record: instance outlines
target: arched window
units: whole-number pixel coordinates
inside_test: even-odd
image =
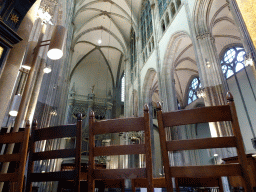
[[[161,18],[163,14],[166,9],[167,5],[167,0],[158,0],[158,4],[160,17]]]
[[[244,58],[246,53],[245,52],[244,48],[240,47],[229,47],[225,52],[223,57],[221,61],[222,70],[225,77],[226,78],[228,78],[232,76],[238,72],[245,67],[244,62]]]
[[[152,26],[152,22],[151,7],[149,1],[147,0],[143,6],[143,8],[141,18],[141,28],[142,42],[142,46],[143,50],[145,46],[147,42],[147,40],[151,37],[153,30]]]
[[[194,79],[192,80],[188,90],[188,104],[189,104],[198,99],[197,92],[198,89],[201,88],[201,84],[200,79],[199,77],[194,77],[196,78],[192,78]]]
[[[153,36],[151,41],[152,51],[154,48],[154,41]]]
[[[124,102],[125,100],[125,72],[123,76],[121,79],[121,102]]]
[[[131,33],[130,49],[132,50],[130,50],[131,56],[131,70],[132,70],[135,63],[137,59],[136,46],[136,35],[133,29],[132,27],[131,32]]]
[[[181,106],[179,100],[177,98],[177,105],[179,111],[181,108]]]
[[[165,30],[165,24],[163,19],[162,21],[162,25],[161,23],[162,31],[163,33]]]
[[[174,3],[171,3],[171,15],[173,18],[176,12],[175,6]]]
[[[176,0],[177,8],[179,8],[181,4],[181,0]]]
[[[166,25],[168,26],[170,22],[169,15],[167,11],[165,18],[166,20]]]

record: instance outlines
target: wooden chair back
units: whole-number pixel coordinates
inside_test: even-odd
[[[30,142],[29,146],[30,152],[28,164],[28,170],[27,179],[26,192],[32,192],[32,182],[60,181],[67,180],[74,180],[74,187],[75,191],[80,191],[80,186],[81,164],[81,146],[82,120],[82,116],[80,113],[77,118],[77,125],[66,125],[37,129],[37,122],[35,119],[32,125],[32,130]],[[52,159],[65,158],[69,157],[75,157],[75,169],[72,171],[47,172],[43,173],[34,173],[34,161],[47,160]],[[36,142],[41,141],[55,139],[65,138],[68,137],[76,137],[76,148],[72,149],[61,149],[57,150],[45,151],[36,152],[35,147],[36,149]]]
[[[30,131],[29,126],[29,124],[27,124],[25,130],[23,131],[18,132],[6,133],[0,135],[0,144],[8,144],[21,143],[21,147],[19,153],[9,154],[0,155],[0,161],[1,163],[10,162],[16,162],[18,166],[17,171],[13,173],[6,173],[0,174],[0,182],[8,182],[6,181],[12,182],[16,182],[15,191],[20,192],[24,191],[23,190],[23,186],[25,169],[27,156],[28,149],[29,135]]]
[[[144,110],[144,117],[133,118],[119,119],[107,120],[96,122],[93,111],[90,113],[89,134],[89,159],[88,182],[88,192],[95,192],[95,180],[116,179],[128,179],[143,178],[147,178],[147,188],[149,192],[153,192],[153,187],[152,162],[150,133],[149,114],[147,105],[145,105]],[[126,155],[130,154],[146,154],[146,168],[120,169],[95,169],[95,163],[94,156]],[[145,131],[145,144],[122,145],[118,146],[95,147],[95,135],[102,134],[113,133],[128,132],[132,131]]]
[[[173,192],[172,177],[204,178],[227,176],[242,176],[246,185],[245,188],[246,191],[253,191],[250,181],[247,169],[248,167],[242,138],[237,117],[233,96],[229,92],[227,95],[228,105],[198,108],[189,110],[184,110],[162,113],[161,104],[158,102],[157,115],[159,130],[162,155],[166,180],[167,188],[168,192]],[[168,156],[168,151],[194,150],[199,149],[222,148],[228,148],[231,147],[236,147],[239,159],[239,164],[214,165],[200,166],[183,166],[169,167],[170,164]],[[166,141],[165,127],[170,127],[182,125],[211,122],[219,122],[222,121],[231,121],[234,136],[224,137],[210,138],[187,140],[182,140]]]

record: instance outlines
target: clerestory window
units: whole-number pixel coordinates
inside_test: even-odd
[[[124,102],[125,100],[125,73],[121,79],[121,102]]]
[[[163,14],[167,7],[168,2],[166,1],[168,0],[158,0],[158,4],[160,17],[161,18]]]
[[[141,27],[142,43],[143,50],[148,40],[151,36],[153,31],[152,19],[151,10],[150,2],[147,0],[144,5],[143,8],[141,18]]]
[[[136,45],[136,36],[134,31],[132,27],[131,34],[131,39],[130,46],[131,62],[131,70],[133,70],[133,67],[137,60]]]
[[[224,55],[221,61],[222,70],[225,77],[226,78],[228,78],[232,76],[241,70],[245,67],[245,62],[244,64],[245,58],[245,53],[246,55],[244,48],[240,47],[231,47],[229,48],[228,48],[224,54]]]
[[[199,77],[194,77],[196,78],[193,78],[190,84],[188,92],[188,104],[189,104],[198,99],[197,92],[198,89],[201,88],[201,84],[200,79]]]

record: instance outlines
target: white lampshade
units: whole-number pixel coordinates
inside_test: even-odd
[[[32,62],[34,56],[33,53],[35,48],[37,44],[38,43],[34,41],[30,41],[28,44],[28,48],[25,56],[25,59],[22,65],[22,68],[24,68],[28,70],[32,69],[31,68]]]
[[[17,116],[21,100],[22,96],[20,95],[15,95],[13,99],[9,114],[11,116]]]
[[[54,29],[52,35],[51,42],[50,40],[49,50],[47,54],[48,57],[53,60],[57,60],[61,58],[63,55],[64,44],[66,36],[67,31],[66,30],[63,26],[57,25]]]
[[[50,64],[49,66],[46,66],[43,71],[45,71],[43,72],[47,74],[50,73],[52,70]]]

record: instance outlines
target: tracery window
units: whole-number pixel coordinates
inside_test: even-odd
[[[163,33],[165,30],[165,24],[163,19],[162,21],[162,25],[161,23],[162,29]]]
[[[198,89],[201,88],[201,84],[200,79],[199,77],[194,77],[196,78],[192,78],[194,79],[192,80],[188,90],[188,104],[189,104],[198,99],[197,92]]]
[[[130,54],[131,60],[131,70],[132,70],[134,65],[137,60],[136,45],[136,35],[132,27],[131,34],[130,48],[130,52],[131,56]]]
[[[125,73],[121,79],[121,102],[124,102],[125,100]]]
[[[171,3],[171,15],[173,18],[176,12],[175,6],[174,3]]]
[[[181,0],[176,0],[177,8],[179,8],[181,4]]]
[[[166,25],[169,25],[170,22],[169,15],[167,12],[165,17],[166,23]]]
[[[166,1],[168,0],[158,0],[158,4],[160,17],[161,18],[163,14],[167,7],[168,2]]]
[[[240,47],[231,47],[229,48],[228,48],[224,54],[224,55],[221,61],[222,70],[225,77],[226,78],[228,78],[232,76],[241,70],[245,67],[244,58],[246,53],[245,52],[244,48]]]
[[[142,47],[144,50],[145,44],[146,46],[147,41],[151,36],[153,31],[152,22],[151,7],[149,1],[146,1],[144,5],[144,7],[142,11],[141,20],[141,27],[142,43]]]

